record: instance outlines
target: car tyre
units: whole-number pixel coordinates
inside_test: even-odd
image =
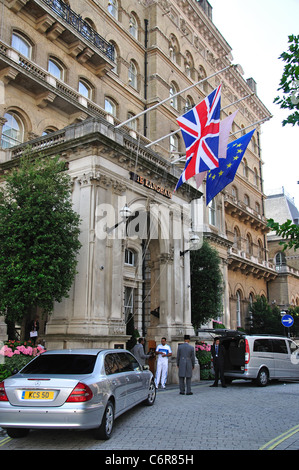
[[[267,386],[269,382],[269,373],[267,369],[266,368],[262,368],[259,372],[255,382],[258,386],[263,387]]]
[[[26,437],[29,433],[29,429],[23,428],[7,428],[6,431],[9,437],[14,438],[21,438]]]
[[[156,389],[155,385],[153,381],[151,381],[150,384],[149,388],[148,393],[147,399],[143,402],[146,406],[151,406],[154,404],[156,397]]]
[[[94,435],[96,439],[102,440],[106,440],[110,439],[111,436],[113,431],[114,421],[114,407],[113,403],[109,400],[106,407],[102,420],[101,425],[94,431]]]

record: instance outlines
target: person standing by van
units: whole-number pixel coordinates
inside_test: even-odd
[[[215,338],[214,343],[211,348],[211,352],[213,359],[213,364],[215,375],[214,383],[210,386],[213,387],[218,387],[219,375],[220,375],[221,384],[223,388],[226,388],[224,374],[225,347],[220,343],[220,342],[219,338]]]

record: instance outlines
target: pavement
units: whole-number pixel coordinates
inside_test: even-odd
[[[241,450],[245,451],[272,450],[299,450],[299,420],[298,407],[299,383],[274,383],[264,388],[257,387],[248,382],[240,381],[234,382],[227,388],[210,388],[211,380],[192,384],[192,396],[180,396],[178,385],[167,385],[166,390],[158,389],[156,403],[151,407],[139,405],[123,415],[116,420],[113,436],[107,441],[95,441],[90,431],[42,430],[44,431],[32,430],[26,438],[18,439],[10,439],[0,427],[0,450],[96,450],[109,451],[115,454],[140,452],[145,450],[156,455],[166,451],[170,454],[180,452],[197,457],[197,451],[208,450]],[[107,452],[100,455],[111,455]]]

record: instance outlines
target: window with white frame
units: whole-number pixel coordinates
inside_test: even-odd
[[[105,98],[105,111],[110,114],[116,117],[116,104],[113,100],[109,98]]]
[[[130,17],[129,26],[129,30],[132,36],[136,39],[138,39],[138,24],[136,19],[134,15],[131,15]]]
[[[22,120],[15,112],[10,112],[3,115],[6,120],[2,128],[1,145],[2,148],[9,148],[19,144],[23,143],[24,139],[24,125]]]
[[[79,80],[78,89],[79,93],[88,99],[92,99],[92,87],[86,80],[82,79]]]
[[[131,266],[135,266],[135,254],[132,250],[128,249],[126,249],[125,252],[125,264]]]
[[[130,63],[128,75],[128,79],[129,83],[133,88],[137,89],[137,74],[138,76],[137,68],[134,62],[132,60]]]
[[[125,285],[124,298],[124,308],[125,322],[127,323],[131,316],[132,317],[133,316],[134,308],[134,288],[126,286]]]
[[[54,57],[50,57],[48,61],[48,72],[55,77],[61,80],[64,80],[65,74],[65,69],[61,62],[55,58]]]
[[[216,203],[214,198],[209,204],[208,206],[209,210],[209,224],[215,226],[216,226]]]
[[[170,152],[174,152],[172,153],[178,152],[179,144],[179,140],[177,136],[178,135],[171,135],[169,138],[170,148]]]
[[[178,96],[174,96],[178,94],[178,90],[175,84],[173,83],[171,83],[169,94],[171,98],[170,102],[171,106],[177,110],[178,108]]]
[[[13,32],[12,36],[12,40],[11,44],[13,48],[17,50],[19,53],[28,58],[31,58],[32,48],[32,47],[29,41],[23,36],[19,33],[15,32]]]
[[[118,4],[117,0],[108,0],[108,11],[114,18],[118,19]]]

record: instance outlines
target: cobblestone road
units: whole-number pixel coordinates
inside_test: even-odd
[[[274,383],[265,388],[259,388],[248,382],[235,382],[227,388],[210,388],[211,381],[193,385],[193,396],[180,396],[177,386],[171,385],[165,390],[158,390],[156,404],[152,407],[138,406],[116,420],[114,433],[110,441],[95,441],[90,431],[76,431],[54,430],[31,431],[25,439],[9,439],[4,431],[0,431],[0,450],[129,450],[148,450],[152,451],[163,450],[173,451],[212,450],[299,450],[299,413],[298,409],[299,383]]]

